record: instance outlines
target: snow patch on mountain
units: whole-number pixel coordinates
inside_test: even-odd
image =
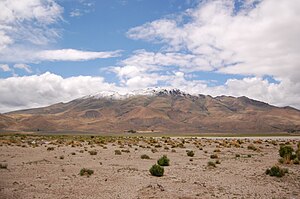
[[[121,93],[114,91],[103,91],[83,97],[82,99],[94,98],[95,99],[107,98],[108,99],[124,99],[129,98],[135,96],[157,96],[161,95],[186,96],[190,96],[190,94],[184,92],[179,90],[180,89],[173,89],[159,88],[155,87],[157,88],[149,88],[131,91],[126,93]]]

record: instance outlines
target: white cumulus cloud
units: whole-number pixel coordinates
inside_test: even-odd
[[[236,13],[234,5],[234,1],[222,0],[216,1],[207,1],[200,3],[197,8],[186,11],[185,15],[189,20],[183,24],[175,18],[162,19],[133,28],[128,31],[128,37],[135,39],[142,39],[164,43],[167,49],[173,51],[185,49],[190,53],[197,56],[204,57],[213,69],[218,70],[223,73],[253,75],[261,76],[266,75],[270,75],[278,78],[283,77],[288,78],[294,81],[299,81],[300,72],[299,68],[300,64],[300,41],[297,36],[300,35],[300,14],[298,11],[300,8],[300,2],[297,0],[284,1],[264,0],[252,7],[247,6]],[[202,70],[200,64],[198,70]]]
[[[130,90],[154,86],[161,86],[180,89],[193,94],[199,94],[245,96],[280,106],[293,106],[300,109],[300,42],[298,38],[300,34],[300,1],[296,0],[281,1],[271,0],[248,0],[241,4],[238,11],[233,0],[216,0],[214,1],[201,1],[197,7],[186,11],[178,16],[170,16],[143,24],[128,31],[127,36],[132,39],[143,40],[163,46],[158,52],[152,52],[145,50],[137,50],[126,59],[122,60],[115,66],[108,69],[119,78],[120,86],[105,82],[103,77],[82,76],[66,78],[48,72],[40,75],[0,79],[0,112],[24,108],[43,106],[62,101],[67,101],[85,95],[106,90]],[[44,48],[36,51],[23,49],[16,45],[22,37],[13,31],[30,27],[18,27],[14,22],[18,20],[23,20],[35,21],[38,14],[25,14],[27,9],[18,18],[10,14],[11,8],[18,9],[11,5],[7,6],[9,1],[0,1],[1,14],[0,12],[0,20],[8,19],[0,25],[0,61],[19,60],[15,63],[23,63],[27,60],[34,61],[78,61],[117,56],[119,51],[105,52],[94,52],[71,49],[57,49],[49,50]],[[38,24],[53,24],[60,20],[62,10],[56,2],[49,0],[45,1],[31,0],[42,6],[39,12],[46,12],[50,16],[48,20],[42,17]],[[199,71],[208,71],[212,73],[244,75],[241,79],[230,78],[222,85],[211,85],[204,76],[202,81],[197,75]],[[38,45],[43,45],[59,35],[59,31],[53,29],[50,35],[45,34],[42,27],[33,26],[39,34],[35,37],[26,37],[28,42]],[[2,71],[13,69],[8,66],[0,65]],[[266,76],[273,78],[275,81],[266,79]],[[25,34],[33,33],[32,30]],[[43,4],[49,6],[44,8]]]
[[[14,110],[28,108],[44,106],[51,104],[60,102],[64,102],[93,93],[103,90],[115,90],[114,84],[105,83],[104,79],[102,77],[80,76],[74,77],[64,78],[58,75],[48,72],[40,75],[35,75],[19,77],[12,77],[4,79],[0,79],[0,112],[4,112]]]
[[[62,29],[58,28],[59,23],[64,21],[62,14],[64,9],[54,0],[0,0],[0,61],[5,62],[20,63],[18,62],[29,63],[43,61],[81,61],[95,59],[106,58],[118,56],[119,51],[107,52],[85,51],[74,49],[49,49],[61,36]]]
[[[168,65],[173,73],[167,74],[166,83],[183,89],[211,94],[225,94],[237,96],[245,95],[277,105],[291,105],[300,108],[300,78],[300,42],[298,38],[300,34],[300,1],[296,0],[283,1],[267,0],[257,0],[241,1],[239,9],[233,0],[217,0],[215,1],[203,1],[195,8],[186,11],[178,16],[171,16],[153,21],[131,29],[126,33],[129,38],[151,42],[163,46],[159,52],[149,52],[137,53],[120,64],[123,69],[134,66],[143,72],[143,76],[161,73]],[[209,71],[222,74],[230,74],[245,75],[244,79],[229,79],[224,86],[211,87],[202,81],[185,79],[189,74],[181,77],[175,74],[179,72],[191,73],[200,71]],[[266,80],[264,76],[269,76],[275,79],[275,83]],[[123,78],[122,73],[116,73]]]

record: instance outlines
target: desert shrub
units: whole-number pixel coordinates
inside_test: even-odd
[[[81,169],[79,174],[81,175],[79,176],[87,176],[88,177],[94,173],[94,171],[90,169],[83,168]]]
[[[215,164],[216,163],[217,164],[221,164],[220,160],[216,160]]]
[[[247,157],[250,158],[252,157],[251,154],[248,154]]]
[[[300,163],[299,159],[297,158],[293,160],[293,164],[295,164],[299,165]]]
[[[74,152],[72,152],[71,155],[76,155],[76,153]]]
[[[247,149],[255,151],[259,151],[257,150],[259,149],[252,144],[248,145]]]
[[[180,148],[185,148],[184,143],[180,143],[176,146]]]
[[[235,157],[238,158],[240,157],[240,154],[236,154]]]
[[[212,159],[217,159],[219,157],[215,154],[213,154],[209,157]]]
[[[187,152],[187,156],[192,157],[195,155],[194,152],[195,151],[189,150]]]
[[[163,155],[158,161],[157,159],[157,164],[161,166],[169,166],[169,163],[170,161],[166,155]]]
[[[212,152],[221,152],[220,149],[216,149]]]
[[[63,159],[64,159],[64,156],[62,155],[58,158]]]
[[[121,155],[122,154],[120,150],[115,150],[115,155]]]
[[[144,154],[142,156],[141,154],[141,159],[150,159],[150,157],[148,155]]]
[[[130,153],[130,150],[128,149],[122,149],[121,152],[128,153]]]
[[[174,149],[172,149],[171,152],[174,153],[177,151]]]
[[[283,164],[285,162],[284,158],[279,158],[278,161],[279,163]]]
[[[216,163],[212,161],[209,161],[207,164],[208,167],[216,167]]]
[[[90,153],[88,154],[93,155],[97,155],[97,151],[93,150],[88,152]]]
[[[149,170],[149,172],[150,172],[152,176],[156,176],[158,177],[163,176],[164,172],[164,168],[161,166],[156,164],[152,166]]]
[[[53,151],[54,149],[54,147],[49,147],[48,146],[47,151]]]
[[[284,146],[280,146],[279,153],[280,156],[284,158],[287,157],[289,157],[289,159],[292,155],[293,151],[294,151],[292,147],[288,145],[282,145]]]
[[[278,145],[276,141],[274,140],[272,140],[271,143],[272,144],[275,146],[277,146]]]
[[[0,163],[0,169],[7,169],[8,165],[5,163]]]
[[[286,174],[284,173],[288,173],[288,169],[284,168],[280,168],[279,166],[274,166],[272,167],[270,168],[272,169],[267,169],[266,172],[267,175],[279,177],[282,177]]]
[[[154,148],[150,150],[152,151],[150,152],[154,153],[158,152],[158,150]]]
[[[290,163],[290,160],[297,157],[294,155],[293,157],[293,151],[294,151],[292,147],[288,145],[283,145],[281,146],[280,147],[279,152],[280,158],[281,156],[284,160],[284,163]]]

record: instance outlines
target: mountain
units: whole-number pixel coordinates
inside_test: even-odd
[[[120,133],[130,130],[135,130],[139,132],[145,132],[188,133],[238,133],[300,132],[300,111],[290,107],[279,108],[266,103],[243,97],[220,96],[216,97],[212,97],[208,95],[191,95],[176,89],[171,90],[161,89],[147,89],[128,93],[123,95],[116,92],[102,92],[76,99],[67,103],[60,103],[45,107],[25,110],[16,111],[0,115],[0,129],[5,130],[22,131],[49,131],[53,132],[58,131],[62,132],[66,131],[106,133]]]

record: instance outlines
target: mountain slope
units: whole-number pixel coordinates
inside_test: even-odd
[[[190,95],[178,90],[148,90],[141,92],[130,93],[125,95],[121,95],[113,92],[107,93],[101,93],[80,98],[67,103],[60,103],[41,108],[17,111],[5,114],[5,117],[14,118],[15,123],[0,126],[0,128],[9,130],[50,131],[72,131],[120,133],[132,129],[139,131],[148,131],[178,133],[196,133],[215,132],[238,133],[264,133],[269,132],[300,131],[300,111],[292,108],[280,108],[261,102],[244,97],[234,97],[222,96],[214,97],[203,95]]]

